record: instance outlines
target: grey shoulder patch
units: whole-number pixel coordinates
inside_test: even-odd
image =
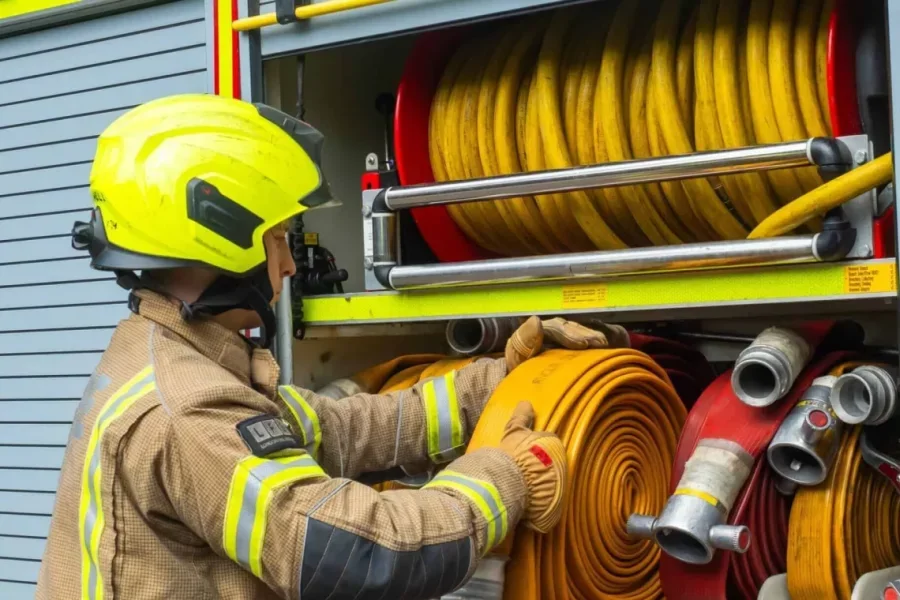
[[[472,562],[472,544],[468,538],[427,545],[415,551],[395,551],[350,532],[312,518],[308,518],[299,576],[300,598],[328,598],[332,600],[412,600],[422,598],[437,598],[459,587],[464,581]]]
[[[264,457],[283,450],[303,447],[301,439],[293,432],[288,422],[281,417],[264,414],[244,420],[236,425],[236,429],[244,442],[253,454],[259,457]]]

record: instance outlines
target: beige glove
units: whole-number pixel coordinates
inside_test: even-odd
[[[523,362],[538,355],[546,347],[554,345],[569,349],[580,350],[592,348],[629,347],[628,332],[621,326],[595,322],[591,323],[596,329],[590,328],[573,321],[558,318],[542,321],[538,316],[532,316],[514,332],[506,344],[505,355],[509,372]]]
[[[529,527],[541,533],[546,533],[558,523],[562,515],[566,493],[567,481],[567,462],[565,449],[561,441],[555,434],[532,431],[534,412],[531,403],[522,401],[518,404],[506,426],[504,435],[498,447],[513,458],[523,474],[528,489],[529,497],[523,521]]]

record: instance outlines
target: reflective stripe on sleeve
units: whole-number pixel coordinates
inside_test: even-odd
[[[474,503],[486,521],[487,526],[485,554],[505,538],[508,528],[508,521],[507,510],[501,499],[499,492],[494,485],[486,481],[473,478],[454,471],[444,470],[434,477],[423,489],[438,487],[450,488],[461,493]]]
[[[290,484],[307,479],[325,476],[324,472],[310,455],[304,453],[299,456],[288,456],[271,459],[249,456],[241,460],[235,467],[228,494],[223,535],[223,546],[228,557],[252,572],[257,577],[262,577],[261,556],[266,529],[268,508],[275,491]]]
[[[452,371],[441,377],[432,379],[424,384],[423,388],[426,422],[427,449],[429,458],[436,464],[446,463],[462,455],[465,449],[465,444],[455,384],[456,371]]]
[[[279,386],[278,391],[280,396],[287,406],[299,427],[302,438],[307,451],[311,456],[316,457],[321,441],[321,430],[318,415],[293,386]]]
[[[79,534],[81,542],[82,572],[81,600],[102,600],[104,595],[103,581],[99,560],[100,544],[105,522],[101,495],[102,469],[102,438],[108,427],[137,401],[156,388],[153,368],[148,366],[133,377],[121,387],[107,400],[93,425],[84,462],[79,508]]]

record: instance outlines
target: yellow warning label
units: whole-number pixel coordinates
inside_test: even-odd
[[[562,287],[562,308],[579,308],[602,307],[607,305],[607,288],[606,284],[581,284],[577,285],[567,285]]]
[[[319,241],[318,234],[316,233],[304,233],[304,245],[310,246],[314,246],[318,245]]]
[[[896,276],[894,264],[886,264],[860,265],[849,265],[844,268],[844,293],[882,293],[896,291]]]

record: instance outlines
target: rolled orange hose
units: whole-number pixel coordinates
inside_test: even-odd
[[[517,531],[510,563],[506,569],[505,600],[560,600],[610,597],[639,600],[659,598],[663,595],[658,574],[659,549],[648,541],[636,540],[626,534],[625,522],[632,512],[658,514],[666,500],[677,441],[687,414],[664,370],[645,354],[629,349],[579,351],[551,350],[517,367],[498,387],[488,403],[469,444],[469,450],[496,445],[516,404],[522,400],[531,401],[536,413],[535,428],[557,433],[566,446],[569,465],[568,504],[560,525],[543,537],[523,528]],[[502,547],[508,550],[513,543],[508,538]]]
[[[787,582],[792,600],[849,600],[856,581],[865,573],[900,564],[900,499],[888,481],[864,463],[858,445],[861,428],[857,427],[844,432],[838,456],[825,482],[819,486],[800,489],[795,497],[790,520],[788,543]]]

